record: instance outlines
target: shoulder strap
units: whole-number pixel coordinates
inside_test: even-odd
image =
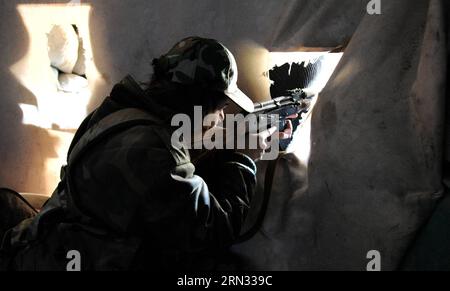
[[[81,156],[94,145],[109,135],[119,132],[136,125],[155,124],[160,124],[160,120],[145,111],[135,108],[127,108],[115,112],[108,115],[95,124],[84,133],[74,145],[68,157],[66,166],[61,167],[61,180],[50,199],[46,203],[40,212],[27,228],[29,232],[22,233],[23,229],[18,229],[11,235],[18,236],[25,236],[22,238],[16,238],[16,240],[32,241],[38,237],[38,231],[40,227],[42,219],[49,216],[58,214],[70,208],[71,211],[78,213],[77,200],[71,178],[70,169]],[[63,194],[66,190],[72,195]],[[58,191],[61,195],[55,195]],[[67,207],[70,203],[71,207]]]
[[[69,195],[62,195],[66,197],[62,199],[59,195],[52,195],[52,198],[48,200],[49,207],[46,211],[52,211],[62,205],[71,205],[71,207],[65,207],[76,213],[79,211],[77,205],[79,205],[76,193],[71,177],[71,169],[76,161],[87,151],[104,138],[113,134],[127,129],[133,126],[140,125],[150,125],[161,124],[160,120],[145,111],[135,108],[128,108],[117,111],[106,116],[87,130],[80,138],[73,147],[67,160],[67,165],[62,167],[60,175],[61,181],[60,183],[55,191],[62,191],[63,188],[71,194]]]
[[[249,240],[254,237],[261,228],[264,221],[270,199],[271,196],[276,169],[278,162],[283,155],[284,154],[280,154],[275,160],[270,161],[266,170],[265,174],[263,194],[263,199],[256,221],[250,229],[238,237],[236,243],[241,243]]]
[[[127,108],[115,112],[106,116],[86,131],[74,146],[69,156],[67,161],[69,165],[73,164],[86,150],[106,136],[125,129],[135,125],[154,124],[160,124],[161,120],[153,116],[146,111],[135,108]]]

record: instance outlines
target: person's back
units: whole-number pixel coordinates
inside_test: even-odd
[[[217,199],[210,197],[208,185],[198,176],[194,175],[194,166],[190,162],[188,152],[179,149],[171,144],[171,128],[155,121],[142,125],[137,124],[119,131],[99,141],[74,162],[69,173],[71,188],[69,192],[63,185],[37,217],[22,224],[32,223],[26,229],[26,235],[38,234],[33,243],[24,240],[25,248],[20,247],[13,264],[13,269],[28,270],[33,269],[64,270],[68,261],[66,255],[71,250],[77,250],[81,256],[81,268],[85,270],[96,269],[140,269],[212,268],[211,261],[202,267],[201,254],[205,249],[228,245],[235,234],[225,211],[219,204],[237,204],[233,211],[242,211],[241,221],[245,213],[241,201],[249,201],[249,195],[254,185],[254,172],[235,169],[246,181],[236,181],[237,185],[245,182],[248,189],[245,193],[230,192],[229,198],[218,193]],[[121,104],[114,100],[127,94],[129,98],[138,98],[121,83],[115,87],[111,95],[80,129],[77,136],[81,137],[98,123],[103,118],[127,108],[127,104]],[[220,164],[216,164],[215,169],[219,175],[227,175],[220,168]],[[254,167],[252,160],[246,159],[247,166]],[[73,150],[68,156],[71,161]],[[80,141],[75,138],[74,145]],[[230,155],[229,160],[235,162]],[[240,196],[239,200],[233,198]]]
[[[172,140],[173,128],[170,123],[171,117],[180,112],[191,116],[194,105],[200,105],[219,120],[224,117],[222,110],[228,97],[246,110],[251,110],[252,103],[235,85],[237,74],[234,58],[224,46],[211,39],[189,38],[182,41],[154,63],[156,76],[163,74],[144,91],[129,77],[117,84],[99,108],[86,118],[77,132],[69,150],[67,166],[62,168],[62,179],[51,198],[36,217],[24,221],[5,235],[3,250],[9,254],[9,270],[65,270],[73,252],[80,255],[80,270],[179,269],[214,269],[221,260],[220,256],[238,237],[249,207],[256,183],[256,167],[254,161],[245,151],[227,150],[215,150],[193,164],[186,144]],[[187,70],[186,64],[197,59],[197,70]]]

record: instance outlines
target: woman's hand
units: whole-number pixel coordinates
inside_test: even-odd
[[[235,151],[245,154],[251,158],[255,161],[260,160],[266,151],[272,146],[278,146],[278,140],[287,139],[291,138],[293,133],[293,126],[291,120],[287,120],[286,128],[281,132],[277,132],[277,128],[278,127],[274,126],[264,131],[257,133],[253,133],[247,134],[248,138],[246,144],[248,146],[250,139],[257,140],[257,149],[251,149],[247,148],[245,149],[238,149]],[[275,134],[279,135],[273,139]]]
[[[227,149],[242,153],[256,161],[262,158],[263,155],[273,146],[279,146],[279,140],[292,138],[293,128],[291,120],[287,119],[285,128],[282,132],[278,132],[276,125],[268,129],[255,133],[248,132],[248,124],[242,123],[240,127],[238,124],[237,130],[233,130],[227,131],[227,129],[220,126],[215,126],[209,129],[203,134],[202,138],[196,141],[196,143],[200,143],[201,148],[204,150],[212,150],[217,143],[221,146],[214,149]],[[298,116],[294,115],[287,118],[295,118]],[[215,140],[215,143],[210,141]],[[207,143],[209,146],[205,147]]]

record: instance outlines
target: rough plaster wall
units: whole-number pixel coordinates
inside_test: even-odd
[[[42,129],[36,126],[22,124],[23,115],[18,103],[37,105],[37,101],[33,93],[22,85],[11,72],[11,67],[23,58],[27,53],[29,46],[29,35],[17,10],[17,5],[21,3],[33,3],[33,1],[11,1],[1,0],[0,5],[0,54],[2,62],[0,69],[0,159],[0,186],[9,187],[22,192],[42,193],[50,195],[52,190],[59,175],[59,163],[54,164],[65,151],[60,148],[61,143],[70,138],[71,134]]]
[[[275,28],[269,46],[273,49],[285,50],[291,48],[296,48],[301,46],[310,47],[335,47],[347,43],[351,38],[358,26],[362,18],[366,13],[367,0],[331,0],[317,1],[301,0],[299,1],[289,1],[286,6],[277,26]]]
[[[149,66],[152,58],[157,57],[163,53],[178,40],[189,35],[198,35],[219,39],[236,54],[241,76],[240,83],[246,90],[259,92],[258,88],[246,85],[245,72],[250,65],[258,65],[258,61],[248,64],[247,59],[249,55],[246,51],[263,50],[284,50],[302,45],[317,47],[334,47],[342,44],[352,36],[365,10],[365,0],[333,0],[319,1],[301,0],[241,1],[237,0],[225,1],[182,1],[178,0],[160,1],[132,1],[132,5],[128,2],[115,0],[105,1],[88,0],[82,2],[92,5],[91,29],[96,63],[107,82],[105,86],[101,88],[92,103],[95,106],[108,91],[111,85],[123,77],[124,72],[132,72],[139,80],[146,81],[150,75]],[[328,3],[322,9],[323,3]],[[250,75],[258,73],[253,71]]]
[[[94,1],[85,1],[92,6],[92,38],[96,40],[94,50],[94,58],[104,76],[107,83],[105,87],[99,89],[93,104],[97,104],[102,96],[108,93],[111,85],[121,79],[125,73],[130,72],[138,79],[142,81],[147,81],[151,73],[150,63],[152,59],[167,51],[175,42],[189,35],[197,35],[219,39],[235,53],[241,41],[250,40],[260,45],[269,43],[273,29],[289,1],[179,1],[175,0],[165,1],[133,1],[134,6],[124,1]]]
[[[236,248],[244,257],[248,257],[250,266],[263,269],[338,270],[365,270],[367,262],[366,255],[372,249],[382,252],[382,270],[391,270],[397,267],[419,227],[427,220],[436,201],[443,194],[442,177],[443,130],[446,71],[446,48],[441,1],[395,1],[383,4],[383,16],[366,16],[355,33],[333,77],[320,96],[313,114],[311,136],[312,149],[308,171],[291,155],[281,160],[276,177],[279,186],[273,192],[269,212],[262,232],[251,241]]]

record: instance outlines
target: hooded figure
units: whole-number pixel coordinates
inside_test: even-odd
[[[223,45],[215,40],[196,37],[190,37],[178,42],[168,53],[153,61],[154,76],[147,88],[143,89],[129,76],[114,87],[109,97],[85,119],[76,133],[68,153],[67,165],[61,168],[61,180],[51,197],[36,216],[23,221],[5,233],[2,246],[3,265],[10,270],[66,270],[72,268],[83,270],[211,270],[227,264],[227,249],[238,237],[249,207],[256,183],[256,167],[253,158],[246,151],[216,150],[194,164],[191,159],[191,152],[182,144],[173,143],[171,136],[175,129],[169,122],[177,112],[192,116],[192,108],[196,105],[202,106],[204,112],[215,114],[219,123],[223,118],[223,109],[230,100],[247,112],[253,111],[253,103],[237,86],[237,67],[233,56]],[[76,264],[71,259],[78,256]]]

